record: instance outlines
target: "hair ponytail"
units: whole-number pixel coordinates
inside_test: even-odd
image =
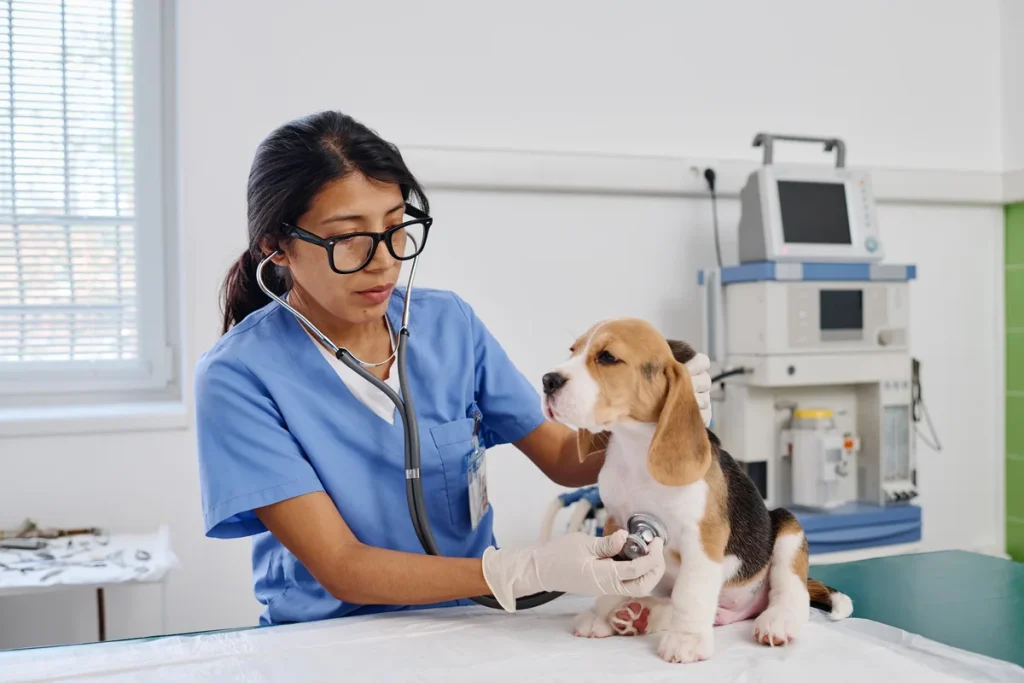
[[[224,280],[221,293],[223,318],[222,333],[226,333],[229,329],[249,315],[272,301],[259,286],[256,277],[256,269],[261,259],[253,254],[253,250],[246,250],[230,268]],[[287,292],[288,286],[286,281],[272,263],[264,271],[264,281],[268,288],[277,295],[282,296]]]
[[[256,282],[256,269],[260,261],[263,248],[280,249],[291,239],[287,225],[296,223],[308,210],[313,200],[326,184],[355,172],[380,182],[397,184],[407,202],[414,199],[422,211],[429,212],[429,204],[421,187],[406,165],[398,149],[352,118],[337,111],[325,111],[285,124],[270,134],[258,147],[249,174],[247,193],[249,248],[229,270],[222,287],[223,333],[250,314],[271,302]],[[271,266],[265,270],[265,284],[273,293],[284,296],[290,286],[290,277],[286,270]]]

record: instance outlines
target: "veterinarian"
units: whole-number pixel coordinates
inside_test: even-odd
[[[430,526],[443,557],[424,554],[410,521],[405,489],[403,430],[390,399],[335,358],[297,319],[260,289],[255,276],[259,261],[278,250],[263,282],[338,345],[370,364],[375,375],[398,391],[397,372],[390,371],[405,295],[396,285],[403,261],[425,246],[430,221],[428,200],[396,149],[361,124],[338,112],[324,112],[281,126],[258,146],[248,181],[248,246],[223,282],[224,334],[197,364],[195,389],[199,468],[206,534],[217,539],[253,536],[252,563],[256,598],[264,605],[261,624],[296,622],[419,607],[468,604],[471,596],[492,594],[505,609],[514,609],[515,598],[546,590],[583,594],[645,595],[665,571],[661,551],[629,562],[612,560],[624,543],[623,533],[602,539],[572,533],[536,547],[495,549],[492,509],[473,519],[467,462],[483,448],[511,442],[553,482],[574,487],[595,483],[602,458],[579,461],[575,432],[543,417],[539,396],[465,300],[450,292],[415,288],[411,303],[412,335],[407,359],[410,393],[415,396],[422,450],[422,477]],[[710,383],[706,355],[690,366],[706,423],[710,418]]]

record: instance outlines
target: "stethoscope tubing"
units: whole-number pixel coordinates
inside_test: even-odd
[[[263,277],[264,268],[278,252],[274,252],[261,260],[256,269],[256,280],[262,291],[297,318],[344,364],[381,391],[391,400],[402,419],[405,445],[406,493],[410,519],[419,542],[428,555],[442,556],[431,531],[425,501],[420,466],[420,438],[412,395],[408,388],[406,364],[409,335],[410,304],[418,257],[413,257],[405,294],[401,328],[398,333],[395,351],[387,360],[376,364],[367,363],[357,358],[346,349],[336,345],[303,315],[265,285]],[[402,396],[366,369],[387,362],[395,357]],[[563,592],[542,592],[516,599],[516,610],[528,609],[545,604],[563,595]],[[470,597],[473,602],[494,609],[504,609],[492,595]]]

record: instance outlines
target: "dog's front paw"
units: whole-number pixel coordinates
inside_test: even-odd
[[[658,650],[659,656],[665,661],[675,663],[690,663],[707,659],[712,655],[712,636],[710,632],[704,634],[669,631],[662,636]]]
[[[648,597],[626,600],[613,610],[608,620],[616,634],[626,636],[652,634],[664,631],[669,628],[671,615],[671,604],[662,599]]]
[[[593,611],[589,610],[577,616],[575,623],[574,630],[576,637],[595,638],[602,638],[612,636],[614,632],[611,625],[606,618],[600,616]]]
[[[615,633],[622,636],[643,635],[647,633],[651,612],[651,608],[638,601],[631,601],[625,603],[610,616],[610,623]]]
[[[797,609],[779,605],[769,607],[757,617],[754,623],[754,638],[760,643],[771,646],[784,645],[795,639],[799,635],[799,631],[809,618],[809,610]]]

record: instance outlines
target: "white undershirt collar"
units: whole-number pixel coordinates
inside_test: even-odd
[[[332,352],[320,342],[304,324],[298,323],[314,345],[322,354],[352,394],[369,409],[389,424],[394,424],[396,410],[393,402],[379,389],[366,380],[334,356]],[[384,382],[397,393],[400,391],[396,373],[392,365]],[[395,342],[393,328],[386,314],[385,319],[390,340],[389,355],[395,351]]]

